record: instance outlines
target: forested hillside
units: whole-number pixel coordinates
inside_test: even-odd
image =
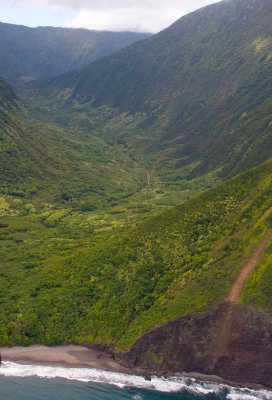
[[[2,172],[0,176],[1,194],[14,196],[27,202],[28,200],[51,204],[57,202],[75,203],[77,207],[89,209],[98,208],[113,201],[111,196],[125,197],[132,192],[145,186],[146,174],[143,166],[135,161],[124,151],[122,145],[110,145],[92,131],[84,130],[84,123],[81,129],[76,124],[69,126],[53,122],[48,117],[30,110],[22,102],[7,83],[1,78],[0,83],[0,110],[1,114],[0,129],[1,144],[0,155],[0,160]]]
[[[226,177],[258,164],[271,156],[272,140],[271,110],[272,41],[271,0],[231,0],[212,5],[184,17],[162,32],[143,42],[137,43],[108,58],[96,62],[80,71],[60,77],[55,80],[44,82],[43,88],[47,93],[67,101],[70,92],[70,102],[88,104],[94,107],[109,106],[121,111],[135,115],[142,114],[142,120],[138,128],[138,133],[144,126],[144,133],[141,138],[148,156],[160,152],[162,169],[167,163],[171,166],[173,179],[178,179],[180,172],[175,174],[175,170],[183,168],[181,173],[185,176],[198,176],[214,170],[221,176]],[[130,140],[126,136],[122,140]]]
[[[17,43],[24,49],[20,59],[15,42],[5,64],[9,69],[5,76],[15,83],[24,80],[25,84],[16,86],[17,95],[5,80],[0,79],[0,164],[1,168],[0,219],[1,264],[0,269],[0,345],[45,343],[51,345],[65,343],[98,344],[107,345],[115,352],[128,350],[147,333],[181,317],[194,316],[210,307],[217,310],[235,304],[243,310],[261,310],[269,327],[272,320],[271,230],[272,226],[272,4],[270,0],[229,0],[211,5],[184,17],[160,33],[74,71],[47,78],[44,73],[55,74],[90,61],[86,35],[94,35],[86,31],[14,28],[25,30],[33,40],[27,41],[37,56],[36,60],[25,59],[26,37]],[[251,263],[251,267],[234,297],[230,294],[243,268]],[[42,49],[39,40],[46,32],[49,47]],[[55,52],[64,40],[67,45],[59,59]],[[106,50],[100,42],[97,55]],[[75,48],[79,34],[83,45]],[[7,42],[0,35],[0,48]],[[106,45],[113,49],[110,35]],[[43,78],[26,84],[28,79]]]
[[[88,64],[95,60],[113,53],[124,47],[136,41],[144,39],[151,35],[131,32],[122,32],[92,31],[85,29],[77,29],[45,27],[32,28],[4,23],[0,23],[0,74],[11,83],[21,83],[44,77],[52,76],[72,70]]]
[[[1,322],[0,341],[2,345],[41,343],[51,344],[68,343],[104,343],[119,349],[127,349],[139,337],[156,326],[224,299],[248,256],[271,227],[272,161],[205,192],[196,198],[155,217],[150,218],[133,228],[125,227],[122,231],[101,229],[96,225],[91,213],[83,215],[67,210],[43,210],[23,216],[5,215],[2,219],[1,252],[4,261],[1,267]],[[251,278],[243,295],[243,303],[260,307],[271,314],[271,278],[270,269],[271,245],[267,250],[257,271]]]

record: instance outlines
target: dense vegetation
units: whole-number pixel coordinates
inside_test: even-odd
[[[19,343],[29,344],[38,342],[52,344],[67,342],[87,343],[100,342],[124,348],[132,344],[134,340],[147,330],[156,325],[223,299],[252,248],[265,234],[271,222],[272,161],[207,191],[198,197],[162,214],[139,223],[138,227],[118,229],[118,225],[104,228],[98,227],[102,220],[95,221],[91,212],[82,214],[65,208],[56,210],[40,210],[24,216],[15,216],[18,205],[8,198],[2,206],[3,214],[2,223],[1,252],[4,256],[1,268],[1,344],[8,345]],[[254,292],[258,299],[263,297],[261,285]],[[258,279],[269,288],[266,276]]]
[[[183,18],[161,33],[90,65],[83,70],[22,87],[18,96],[4,80],[0,79],[0,185],[0,245],[1,251],[0,278],[0,345],[41,343],[104,343],[119,349],[126,349],[142,334],[155,326],[224,299],[247,257],[272,226],[272,200],[271,43],[271,0],[232,0],[213,5]],[[241,301],[247,306],[257,306],[271,313],[271,245],[266,251],[261,264],[250,278]],[[15,63],[7,58],[6,65],[10,65],[11,80],[18,82],[23,76],[12,67],[17,63],[21,65],[20,52],[14,50]],[[33,63],[33,70],[29,67],[30,79],[44,75],[43,68]],[[86,31],[57,30],[69,44],[66,34],[89,35]],[[44,52],[52,68],[57,68],[51,46]],[[50,33],[42,30],[27,30],[29,35]],[[78,53],[67,55],[74,62],[81,62]],[[37,51],[33,48],[38,60],[42,59]],[[228,180],[242,170],[247,171]]]
[[[146,173],[144,167],[131,158],[121,144],[108,144],[98,134],[83,128],[79,128],[76,122],[67,126],[51,121],[49,117],[36,114],[28,110],[5,81],[0,80],[0,110],[1,114],[0,131],[1,148],[0,153],[0,161],[3,172],[0,177],[1,189],[1,194],[14,196],[27,202],[28,200],[51,204],[57,202],[72,204],[81,209],[95,209],[128,196],[146,185]]]
[[[125,47],[136,41],[144,39],[151,35],[131,32],[120,32],[92,31],[85,29],[77,29],[44,27],[32,28],[4,23],[0,23],[0,75],[4,76],[8,81],[17,84],[48,76],[52,76],[63,73],[88,64],[95,60],[113,53],[124,47]]]
[[[183,176],[197,176],[216,169],[221,176],[226,177],[258,164],[271,156],[272,136],[271,114],[272,68],[272,47],[271,0],[232,0],[210,6],[182,18],[167,29],[145,41],[136,43],[116,54],[87,66],[83,70],[68,74],[56,80],[45,80],[44,85],[47,94],[53,90],[54,96],[58,94],[75,102],[88,103],[95,107],[107,105],[132,114],[142,113],[143,119],[139,128],[144,127],[146,151],[151,154],[160,152],[160,167],[166,164],[171,165],[173,176],[176,169],[183,167]]]

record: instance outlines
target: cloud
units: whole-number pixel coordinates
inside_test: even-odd
[[[74,12],[74,17],[66,21],[66,26],[73,27],[83,27],[91,29],[104,30],[121,31],[126,30],[142,32],[157,32],[166,27],[183,15],[196,9],[216,1],[217,0],[123,0],[24,0],[25,3],[44,5],[58,7],[72,8]],[[21,0],[15,0],[17,3]]]
[[[99,30],[105,29],[113,31],[122,31],[126,30],[140,32],[144,32],[148,31],[153,32],[157,32],[166,27],[179,18],[182,14],[174,7],[166,7],[163,5],[160,7],[149,8],[138,5],[133,6],[135,7],[124,7],[114,8],[110,7],[107,9],[80,10],[75,18],[66,22],[66,26],[77,27],[86,27]]]

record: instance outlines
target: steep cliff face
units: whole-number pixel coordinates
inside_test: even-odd
[[[225,379],[237,382],[261,384],[272,388],[271,368],[272,364],[272,318],[261,311],[252,309],[246,310],[242,306],[225,303],[221,303],[197,313],[189,315],[166,324],[148,333],[139,340],[135,344],[128,353],[117,355],[119,362],[131,368],[139,367],[149,372],[160,373],[194,372],[217,375]]]

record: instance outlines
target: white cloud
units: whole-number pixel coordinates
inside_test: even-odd
[[[179,18],[181,14],[173,7],[149,8],[145,8],[138,5],[131,8],[125,7],[115,8],[111,8],[104,10],[100,9],[88,10],[81,10],[74,19],[66,22],[66,26],[77,27],[87,27],[87,28],[100,30],[105,29],[113,31],[122,31],[126,30],[142,32],[150,31],[151,32],[157,32]]]
[[[74,9],[75,17],[66,21],[66,26],[73,27],[83,27],[91,29],[104,30],[121,31],[126,30],[143,32],[144,31],[157,32],[166,27],[183,15],[196,9],[219,0],[123,0],[15,0],[15,2],[23,2],[33,4],[39,4],[69,8]],[[7,0],[0,0],[0,2]]]

